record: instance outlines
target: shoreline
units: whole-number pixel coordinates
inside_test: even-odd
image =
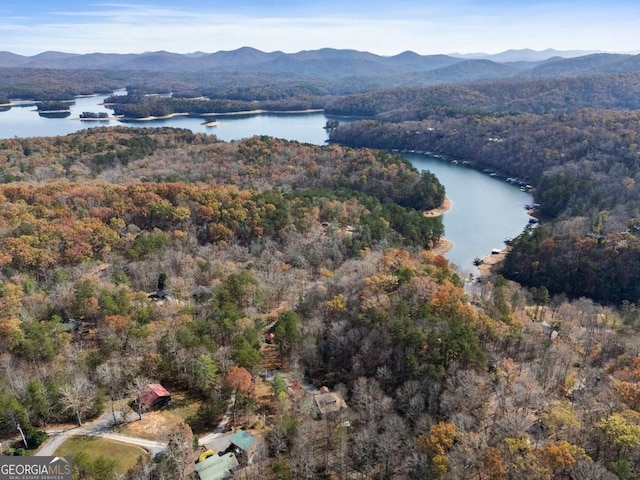
[[[107,116],[109,117],[99,118],[84,118],[76,117],[70,120],[85,121],[103,121],[118,120],[116,117],[112,116]]]
[[[277,111],[275,110],[257,110],[233,112],[213,113],[194,114],[182,112],[178,112],[166,115],[167,116],[151,116],[138,118],[121,116],[114,116],[113,119],[127,122],[148,121],[161,120],[168,119],[180,116],[208,117],[215,116],[255,115],[264,114],[295,114],[320,113],[324,111],[323,109],[308,109],[306,110]]]
[[[257,110],[229,112],[218,113],[202,114],[202,116],[212,115],[219,116],[249,115],[266,114],[294,114],[317,113],[322,113],[325,109],[316,109],[294,110],[269,110],[257,109]]]
[[[442,237],[439,242],[436,246],[428,250],[430,252],[435,256],[439,255],[444,256],[448,251],[452,249],[454,245],[451,241],[446,239],[447,238]]]
[[[476,267],[479,273],[478,276],[481,277],[489,276],[497,273],[504,262],[506,255],[509,250],[509,247],[506,247],[499,252],[501,253],[494,254],[490,254],[482,258],[482,263]]]
[[[428,250],[435,256],[439,255],[443,256],[449,251],[453,248],[454,244],[449,240],[441,236],[439,243],[435,246]],[[451,209],[452,204],[449,198],[445,197],[443,203],[440,207],[430,210],[423,212],[425,217],[433,218],[441,216],[445,213]]]
[[[141,122],[148,121],[161,120],[173,118],[179,116],[188,116],[188,113],[173,113],[168,115],[162,116],[150,116],[137,118],[135,117],[128,117],[117,115],[119,116],[113,116],[113,119],[120,121],[131,122],[136,122],[140,121]]]
[[[444,201],[441,206],[424,212],[424,216],[431,218],[439,217],[443,215],[451,209],[451,201],[448,197],[444,197]],[[453,242],[443,237],[441,237],[437,245],[429,250],[433,255],[443,255],[453,248]]]
[[[1,105],[6,106],[12,106],[21,107],[36,106],[38,102],[34,100],[13,99],[10,99],[8,103],[4,104]]]
[[[441,206],[431,210],[424,211],[424,216],[431,218],[441,216],[450,210],[452,206],[451,200],[446,196],[443,203]]]

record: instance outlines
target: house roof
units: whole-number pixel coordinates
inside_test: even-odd
[[[154,292],[148,295],[147,297],[151,299],[163,300],[168,298],[168,296],[169,296],[167,291],[163,289],[159,289]]]
[[[238,461],[232,451],[222,456],[213,455],[201,462],[196,463],[194,468],[201,480],[220,480],[225,478],[230,475],[230,472],[239,465]]]
[[[140,394],[140,402],[147,407],[151,406],[160,398],[166,397],[170,397],[170,393],[160,384],[147,384],[142,390]]]
[[[603,235],[594,232],[590,232],[585,236],[601,241],[599,240],[604,240],[606,237]]]
[[[340,393],[336,392],[327,392],[314,395],[314,399],[318,408],[319,412],[323,415],[331,412],[335,412],[347,408],[346,403]]]
[[[246,452],[250,452],[256,441],[255,437],[241,429],[240,429],[231,437],[230,442]]]

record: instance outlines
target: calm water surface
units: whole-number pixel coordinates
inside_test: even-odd
[[[446,188],[447,195],[452,203],[452,209],[443,216],[446,238],[455,244],[446,256],[465,277],[470,273],[476,274],[477,270],[472,263],[474,258],[486,256],[495,248],[504,248],[504,239],[517,236],[530,220],[523,206],[533,202],[531,195],[506,182],[460,165],[455,165],[443,160],[424,156],[406,154],[406,158],[418,169],[432,171]],[[323,127],[328,117],[321,113],[298,114],[222,115],[217,117],[221,125],[210,127],[203,126],[203,118],[178,117],[162,120],[123,123],[116,120],[90,122],[76,120],[83,111],[100,112],[113,112],[100,105],[105,96],[77,98],[68,117],[60,119],[41,118],[33,107],[13,107],[5,112],[0,112],[0,138],[66,135],[82,129],[100,125],[112,126],[116,125],[187,128],[195,132],[213,134],[223,141],[237,140],[255,135],[265,135],[319,145],[325,144],[327,134]]]
[[[221,125],[212,127],[203,126],[203,118],[180,116],[162,120],[130,122],[122,122],[111,119],[107,121],[81,121],[77,119],[81,113],[87,111],[96,113],[103,112],[114,113],[101,104],[106,96],[77,98],[75,104],[71,106],[71,114],[65,118],[45,118],[38,115],[35,106],[13,107],[5,112],[0,112],[0,138],[47,136],[65,135],[83,129],[98,126],[110,126],[121,125],[141,127],[171,127],[186,128],[198,133],[215,134],[220,140],[229,141],[259,135],[267,135],[306,143],[323,144],[327,138],[326,132],[323,128],[328,118],[319,113],[303,114],[220,115],[217,118]]]
[[[419,170],[431,170],[445,187],[447,196],[452,201],[451,209],[442,217],[445,228],[445,237],[455,245],[445,256],[466,276],[470,273],[476,274],[477,270],[473,265],[473,259],[489,255],[492,249],[501,249],[505,247],[504,240],[518,236],[531,219],[523,205],[534,203],[532,196],[507,182],[458,164],[455,165],[443,160],[430,157],[408,154],[404,156]]]

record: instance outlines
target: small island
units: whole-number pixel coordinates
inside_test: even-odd
[[[55,113],[68,112],[70,109],[70,105],[68,102],[58,101],[44,101],[37,103],[36,108],[39,113]]]
[[[109,116],[107,112],[85,112],[87,111],[83,112],[79,115],[80,120],[108,120]]]
[[[202,124],[203,126],[210,127],[215,127],[221,125],[221,122],[219,121],[214,117],[208,116]]]
[[[36,109],[40,117],[49,118],[66,118],[71,114],[70,109],[70,105],[68,102],[58,101],[43,101],[36,104]]]

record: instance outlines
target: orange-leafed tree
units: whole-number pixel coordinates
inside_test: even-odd
[[[482,464],[482,478],[485,478],[493,480],[507,480],[508,476],[499,450],[494,447],[489,447],[484,453],[481,460]]]
[[[105,340],[109,338],[117,338],[120,345],[125,349],[127,345],[129,337],[128,333],[129,333],[132,322],[130,317],[122,315],[106,315],[103,321],[106,328],[105,328],[103,332]]]
[[[253,395],[254,389],[254,383],[251,375],[244,367],[232,366],[228,370],[225,376],[225,382],[231,389],[234,396],[233,407],[233,424],[236,425],[236,417],[238,405]]]
[[[3,353],[13,347],[21,336],[20,324],[21,322],[19,312],[24,294],[22,289],[19,285],[12,283],[4,283],[0,285],[0,353]]]
[[[571,467],[575,464],[576,459],[570,450],[570,445],[566,442],[562,442],[555,444],[549,444],[538,450],[543,463],[553,472],[554,477],[559,476],[566,475]]]
[[[448,459],[447,455],[448,451],[453,445],[456,435],[456,430],[455,425],[443,422],[431,426],[427,435],[420,435],[417,442],[420,450],[427,454],[430,459],[432,472],[436,479],[446,475]]]
[[[110,328],[114,330],[118,335],[122,335],[127,329],[131,324],[131,320],[129,317],[121,315],[107,315],[104,319],[104,323]]]
[[[631,409],[636,411],[640,411],[640,388],[636,382],[618,381],[614,381],[614,389],[618,395],[621,401],[627,405]]]

